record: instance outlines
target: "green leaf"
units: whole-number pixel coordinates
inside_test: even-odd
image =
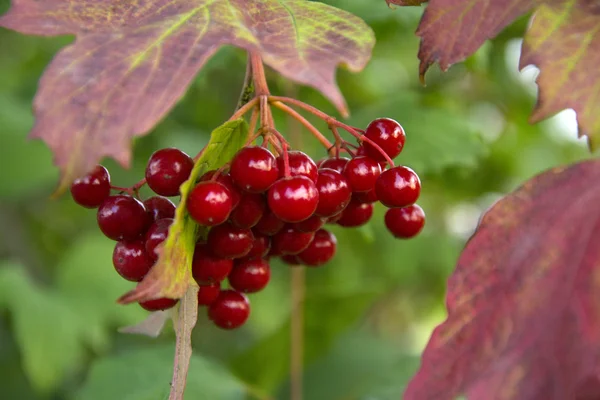
[[[156,249],[160,254],[158,261],[145,278],[137,287],[120,298],[120,303],[128,303],[162,297],[180,298],[184,295],[192,281],[191,274],[191,262],[196,241],[198,226],[187,214],[186,205],[187,196],[199,177],[206,171],[219,168],[231,159],[247,140],[248,132],[248,125],[242,118],[234,121],[229,121],[217,128],[212,132],[210,140],[202,155],[196,163],[188,180],[182,184],[180,190],[182,199],[177,208],[175,219],[169,230],[168,238]]]
[[[98,233],[79,238],[57,266],[55,287],[47,288],[32,282],[24,267],[12,264],[0,266],[0,307],[8,310],[14,325],[14,335],[20,349],[24,369],[33,386],[41,392],[47,393],[59,386],[66,375],[79,367],[90,348],[96,352],[104,352],[110,343],[113,327],[130,323],[142,317],[145,312],[139,307],[123,307],[115,304],[114,299],[131,285],[116,274],[109,260],[114,244]]]
[[[81,389],[73,396],[73,400],[105,400],[109,399],[130,400],[162,400],[167,398],[169,392],[173,354],[172,346],[154,346],[150,348],[132,351],[100,359],[93,364],[90,372]],[[188,382],[185,393],[185,399],[202,400],[244,400],[246,390],[244,384],[233,376],[221,365],[215,362],[194,354],[191,358]]]
[[[375,40],[372,30],[359,18],[347,12],[322,3],[302,0],[173,0],[146,0],[120,3],[92,0],[72,0],[68,5],[62,0],[45,0],[42,8],[37,0],[22,0],[14,3],[8,13],[0,18],[0,26],[27,34],[47,36],[74,34],[77,40],[58,54],[49,66],[41,80],[35,101],[36,123],[30,136],[43,139],[52,150],[62,175],[59,191],[64,190],[73,179],[89,171],[104,156],[112,157],[125,166],[131,162],[130,142],[132,138],[145,134],[155,126],[185,93],[191,81],[212,55],[223,45],[234,45],[259,55],[265,63],[289,79],[311,86],[328,98],[343,115],[347,114],[346,103],[335,81],[336,69],[341,63],[353,71],[360,71],[369,60]]]
[[[313,295],[309,290],[305,303],[305,325],[304,329],[305,341],[305,360],[309,362],[315,359],[330,347],[337,337],[361,316],[376,296],[376,292],[355,293],[348,295],[319,294]],[[274,390],[289,372],[290,332],[290,323],[289,319],[279,329],[264,338],[251,348],[235,357],[232,362],[232,369],[246,381],[267,391]],[[256,369],[256,359],[261,359],[261,369]]]
[[[0,307],[9,310],[12,322],[15,339],[20,349],[23,367],[26,374],[32,385],[41,393],[49,393],[59,385],[67,373],[80,363],[85,354],[82,341],[87,335],[85,324],[70,303],[57,294],[35,285],[26,274],[24,268],[20,265],[1,265],[0,270]]]
[[[331,349],[313,362],[306,366],[303,378],[303,391],[305,399],[325,399],[330,400],[361,399],[396,400],[418,366],[418,358],[407,356],[396,343],[390,343],[377,338],[371,334],[359,331],[354,331],[340,337]],[[279,398],[289,397],[290,385],[288,380],[279,391]],[[388,390],[383,392],[382,385]]]

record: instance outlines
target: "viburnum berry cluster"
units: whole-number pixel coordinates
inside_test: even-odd
[[[385,225],[396,238],[410,238],[421,232],[425,219],[424,211],[416,204],[421,188],[419,176],[406,166],[390,167],[389,161],[399,155],[405,144],[405,132],[399,123],[389,118],[380,118],[370,123],[363,135],[370,141],[348,151],[349,157],[340,156],[339,152],[316,163],[304,152],[280,147],[277,156],[265,146],[250,145],[243,148],[222,168],[203,173],[187,197],[187,213],[197,224],[210,228],[207,237],[197,241],[192,262],[192,275],[199,287],[197,304],[208,307],[208,316],[218,327],[231,330],[245,323],[251,313],[247,293],[260,292],[270,281],[270,259],[279,257],[288,264],[318,267],[330,261],[336,253],[337,241],[333,233],[323,227],[328,223],[350,228],[362,226],[372,218],[374,203],[379,202],[389,208],[385,215]],[[97,208],[97,222],[104,235],[116,242],[113,254],[113,264],[117,272],[128,281],[139,282],[145,277],[157,260],[156,247],[165,240],[175,216],[176,206],[168,197],[180,195],[179,188],[189,177],[195,163],[190,156],[175,148],[165,148],[155,152],[148,161],[144,182],[157,194],[142,201],[139,197],[139,184],[130,189],[112,186],[108,170],[101,165],[72,184],[71,193],[76,203],[88,208]],[[161,298],[138,303],[147,311],[167,310],[177,304],[178,299]],[[227,279],[229,288],[222,287]]]
[[[396,238],[412,238],[424,227],[425,214],[417,204],[421,189],[420,178],[407,166],[395,166],[393,161],[403,150],[406,138],[404,130],[398,122],[388,118],[375,119],[364,130],[347,125],[309,105],[291,98],[272,96],[268,93],[261,60],[251,57],[256,96],[241,106],[229,120],[238,120],[251,110],[248,141],[228,162],[205,173],[187,185],[185,208],[188,217],[200,226],[191,264],[191,273],[198,286],[198,306],[207,306],[209,318],[219,327],[230,330],[243,325],[251,313],[247,294],[259,292],[267,286],[271,277],[270,261],[278,257],[287,264],[319,267],[331,260],[336,253],[337,239],[325,226],[333,224],[348,228],[363,226],[371,219],[375,203],[379,202],[388,208],[385,217],[385,226]],[[124,279],[141,282],[160,257],[158,248],[167,238],[176,214],[176,206],[168,197],[181,196],[181,185],[189,180],[195,160],[175,147],[155,151],[148,161],[144,179],[130,188],[112,186],[108,170],[100,165],[85,176],[73,182],[71,192],[75,201],[84,207],[97,209],[97,222],[104,235],[116,242],[113,255],[114,268]],[[271,107],[278,108],[299,122],[318,139],[328,152],[328,156],[317,163],[301,150],[291,150],[286,138],[275,128]],[[334,144],[291,106],[299,107],[324,120],[335,139]],[[166,297],[138,302],[145,309],[151,311],[163,310],[173,307],[179,300]],[[146,184],[157,195],[141,200],[138,190]],[[358,146],[342,139],[338,129],[346,130],[358,140]]]

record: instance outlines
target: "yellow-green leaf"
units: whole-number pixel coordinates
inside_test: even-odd
[[[166,241],[156,249],[159,254],[157,263],[135,289],[125,294],[119,300],[122,304],[165,297],[174,298],[181,298],[186,292],[192,280],[191,273],[191,263],[199,226],[189,217],[186,209],[187,197],[197,180],[204,172],[221,167],[230,160],[233,156],[246,142],[248,134],[248,127],[246,122],[242,119],[227,122],[213,131],[210,140],[201,156],[196,163],[189,178],[180,188],[182,199],[176,211],[175,220],[171,226]]]

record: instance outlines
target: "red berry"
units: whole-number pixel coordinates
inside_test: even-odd
[[[399,166],[383,172],[378,179],[376,183],[375,188],[379,201],[386,206],[394,208],[399,207],[404,207],[412,204],[416,202],[420,194],[421,188],[420,180],[417,174],[409,167]]]
[[[124,195],[114,195],[106,198],[99,208],[97,214],[97,221],[100,228],[104,235],[113,240],[132,240],[136,239],[144,233],[149,225],[150,219],[143,204],[138,200],[130,196]]]
[[[224,280],[230,272],[233,266],[233,262],[231,259],[227,259],[214,255],[210,248],[206,245],[202,244],[197,244],[195,248],[192,263],[192,275],[198,284],[208,284]]]
[[[208,313],[209,318],[219,327],[225,329],[234,329],[239,327],[246,322],[250,314],[250,305],[248,299],[244,294],[234,290],[222,290],[215,301],[209,306]]]
[[[374,188],[366,192],[357,192],[353,193],[352,198],[354,200],[359,203],[374,203],[378,201],[377,193],[376,192]]]
[[[154,260],[158,260],[158,255],[155,250],[158,245],[163,242],[167,238],[169,229],[174,220],[170,218],[166,218],[157,221],[152,224],[148,230],[145,236],[145,248],[148,256]]]
[[[336,158],[328,158],[324,159],[319,162],[318,166],[320,169],[327,168],[335,170],[339,172],[339,173],[343,173],[343,171],[346,165],[350,160],[349,158],[345,157],[340,157]]]
[[[271,237],[263,235],[258,233],[254,233],[254,238],[251,250],[244,258],[245,259],[263,258],[268,254],[271,247]]]
[[[159,196],[154,196],[145,200],[143,203],[147,211],[151,218],[151,220],[155,221],[166,218],[174,218],[175,216],[176,207],[172,201],[165,197]]]
[[[344,227],[355,227],[363,225],[367,223],[371,219],[373,212],[373,205],[366,203],[359,203],[355,201],[351,201],[343,212],[339,220],[337,220],[337,224]]]
[[[328,168],[320,168],[319,175],[316,186],[319,194],[319,200],[315,214],[324,217],[329,217],[339,213],[345,208],[350,201],[352,193],[349,185],[345,177],[338,171]]]
[[[235,227],[230,224],[224,224],[212,228],[208,235],[207,244],[216,256],[224,258],[240,258],[246,256],[252,248],[254,237],[252,231],[248,229],[239,228]]]
[[[285,224],[282,220],[277,217],[273,212],[267,209],[257,224],[253,228],[254,232],[260,233],[267,236],[272,236],[281,230]]]
[[[72,184],[70,190],[73,198],[76,203],[87,208],[97,208],[110,194],[111,185],[110,184],[110,176],[108,170],[104,167],[98,164],[94,169],[84,176],[75,180]]]
[[[314,182],[316,182],[318,169],[314,161],[306,154],[300,151],[288,151],[288,159],[290,176],[302,175],[308,177]],[[283,154],[276,158],[280,177],[284,177],[284,163]]]
[[[347,163],[344,170],[344,174],[353,192],[366,192],[373,189],[376,181],[381,173],[381,167],[376,161],[368,157],[361,156],[354,158]]]
[[[315,232],[321,228],[325,223],[325,218],[320,217],[316,215],[314,215],[303,221],[296,223],[290,225],[295,229],[300,232]]]
[[[286,222],[299,222],[308,218],[315,212],[319,200],[319,196],[314,182],[304,176],[296,176],[292,177],[279,179],[269,190],[268,195],[268,204],[273,213],[279,218]]]
[[[223,172],[219,173],[215,179],[215,174],[219,171],[215,170],[210,170],[205,173],[200,177],[199,182],[206,181],[215,180],[220,183],[224,185],[230,192],[232,200],[232,206],[235,210],[239,202],[241,197],[239,189],[235,185],[229,173]]]
[[[148,254],[146,250],[144,241],[140,240],[136,240],[134,241],[120,241],[116,243],[112,257],[113,264],[118,274],[125,279],[129,281],[138,282],[142,280],[149,271],[153,265],[154,261]]]
[[[255,146],[240,149],[231,162],[230,173],[236,185],[248,192],[260,193],[266,191],[278,179],[279,173],[276,160],[273,154],[267,148]]]
[[[221,282],[215,282],[215,283],[204,285],[199,285],[199,288],[197,296],[198,300],[198,305],[210,305],[215,301],[219,294],[221,290]]]
[[[301,265],[301,262],[299,260],[297,255],[283,255],[280,257],[282,261],[289,265],[295,266],[300,265]]]
[[[171,308],[177,304],[179,300],[178,299],[162,298],[158,298],[160,299],[151,300],[139,303],[141,307],[148,311],[154,311],[165,310]]]
[[[401,208],[393,208],[388,210],[385,215],[385,224],[388,230],[397,238],[411,238],[417,235],[422,229],[425,223],[425,214],[422,208],[416,204],[414,204],[409,206]]]
[[[290,227],[286,227],[272,237],[271,249],[270,254],[273,255],[294,255],[299,253],[308,247],[312,240],[315,234],[314,232],[300,232]]]
[[[308,266],[319,266],[326,263],[333,258],[336,252],[337,240],[334,234],[326,230],[322,229],[315,233],[315,236],[313,240],[307,248],[297,255],[299,261]]]
[[[365,136],[377,145],[392,159],[400,154],[404,146],[406,136],[403,128],[397,121],[387,118],[380,118],[372,121],[366,129]],[[373,146],[369,143],[365,141],[363,145],[368,156],[378,161],[385,161],[385,157]]]
[[[250,228],[256,225],[262,217],[266,207],[266,202],[262,194],[244,192],[242,195],[238,205],[232,212],[229,219],[232,224],[240,228]]]
[[[145,176],[148,186],[156,193],[163,196],[175,196],[179,194],[179,188],[189,177],[194,165],[194,161],[187,154],[176,148],[166,148],[154,152],[151,156],[146,167]]]
[[[222,184],[215,181],[205,181],[197,184],[190,193],[187,200],[187,210],[191,217],[195,221],[199,224],[205,226],[213,226],[222,224],[228,219],[232,209],[232,201],[230,191]]]
[[[229,275],[228,280],[232,288],[238,291],[246,293],[255,293],[265,288],[269,282],[271,273],[269,263],[262,259],[254,259],[252,260],[248,260],[236,262],[233,269]]]

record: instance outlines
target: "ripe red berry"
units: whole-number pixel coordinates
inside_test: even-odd
[[[265,192],[278,179],[279,173],[276,160],[273,154],[267,148],[256,146],[251,146],[239,150],[232,160],[230,170],[231,176],[236,185],[246,191],[256,193]]]
[[[290,225],[295,229],[300,232],[315,232],[319,230],[325,223],[325,218],[317,216],[318,215],[314,215],[303,221],[296,223]]]
[[[366,192],[373,189],[376,181],[381,173],[381,167],[376,161],[368,157],[362,156],[354,158],[347,163],[344,170],[344,174],[353,192]]]
[[[401,125],[395,120],[387,118],[380,118],[372,121],[366,129],[365,136],[377,145],[392,159],[399,155],[404,147],[406,135]],[[373,146],[367,142],[363,142],[364,149],[368,156],[378,161],[385,161],[385,157]]]
[[[271,247],[271,237],[263,235],[258,233],[254,233],[254,238],[251,250],[244,258],[245,259],[263,258],[268,254]]]
[[[146,233],[145,238],[145,248],[148,255],[151,259],[156,260],[158,259],[158,255],[155,250],[158,245],[163,242],[167,238],[169,229],[174,220],[171,218],[166,218],[154,222],[150,227]]]
[[[372,189],[366,192],[357,192],[353,193],[352,198],[354,200],[359,203],[374,203],[378,201],[377,192],[376,194],[375,188]]]
[[[388,230],[397,238],[411,238],[417,235],[422,229],[425,223],[425,214],[421,207],[415,204],[401,208],[393,208],[388,210],[385,215],[385,224]]]
[[[216,256],[224,258],[240,258],[246,256],[252,248],[254,237],[252,231],[248,229],[239,228],[235,227],[230,224],[224,224],[212,228],[208,235],[207,244]]]
[[[150,216],[151,220],[155,221],[166,218],[174,218],[175,216],[176,207],[172,201],[165,197],[159,196],[154,196],[145,200],[143,203],[147,211]]]
[[[314,214],[323,217],[329,217],[339,213],[345,208],[350,201],[352,193],[349,185],[346,179],[342,173],[329,168],[320,168],[319,175],[316,186],[319,194],[319,201]]]
[[[272,237],[271,249],[270,254],[273,255],[295,255],[307,248],[313,239],[315,234],[314,232],[300,232],[290,227],[286,227]]]
[[[227,277],[233,266],[233,260],[224,258],[215,255],[207,245],[203,244],[197,244],[195,248],[192,263],[192,275],[198,284],[208,284],[221,281]]]
[[[179,188],[189,177],[194,165],[194,161],[187,154],[176,148],[166,148],[154,152],[151,156],[146,167],[145,176],[148,186],[156,193],[163,196],[175,196],[179,194]]]
[[[238,205],[232,212],[229,219],[232,224],[240,228],[250,228],[256,225],[262,217],[266,207],[266,202],[264,197],[262,194],[245,192],[242,195]]]
[[[130,196],[124,195],[114,195],[106,198],[99,208],[97,214],[97,221],[100,228],[104,235],[113,240],[133,240],[144,234],[149,224],[150,219],[143,204],[138,200]]]
[[[285,224],[282,220],[277,217],[271,210],[267,209],[257,224],[253,228],[254,232],[260,233],[267,236],[272,236],[281,230]]]
[[[345,157],[339,157],[335,158],[329,158],[323,159],[319,162],[318,166],[320,169],[327,168],[335,170],[339,172],[339,173],[343,173],[343,171],[346,165],[350,160],[349,158]]]
[[[270,279],[271,272],[269,264],[265,259],[253,259],[236,262],[233,269],[229,275],[228,280],[232,288],[238,291],[246,293],[254,293],[259,291],[266,287]]]
[[[288,151],[288,160],[290,176],[302,175],[308,177],[314,182],[316,182],[318,169],[314,161],[305,153],[300,151]],[[276,158],[280,177],[284,177],[284,163],[283,154]]]
[[[326,224],[336,224],[341,218],[343,214],[343,211],[326,219]]]
[[[234,290],[222,290],[215,301],[209,306],[208,315],[215,325],[224,329],[234,329],[243,325],[247,320],[250,314],[250,304],[247,297],[244,294]]]
[[[355,201],[351,201],[346,208],[342,213],[341,217],[337,220],[337,224],[344,227],[357,227],[365,224],[371,219],[373,212],[373,205],[366,203],[359,203]]]
[[[215,301],[219,294],[221,290],[221,282],[215,282],[215,283],[204,285],[199,285],[199,288],[197,296],[198,300],[198,305],[202,306],[203,305],[210,305]]]
[[[308,266],[319,266],[326,263],[332,259],[336,252],[337,240],[334,234],[324,229],[321,229],[316,232],[313,240],[307,248],[297,255],[299,262]]]
[[[278,218],[286,222],[299,222],[308,218],[314,213],[317,207],[319,199],[319,195],[314,182],[305,176],[293,176],[295,177],[283,178],[277,181],[269,190],[267,198],[270,209]]]
[[[399,166],[383,172],[378,179],[375,186],[377,196],[380,202],[386,206],[394,208],[399,207],[404,207],[412,204],[416,202],[420,194],[421,188],[420,180],[417,174],[409,167]]]
[[[239,189],[236,186],[233,181],[230,174],[225,172],[221,172],[215,177],[218,171],[216,170],[210,170],[205,173],[199,178],[199,182],[213,180],[218,182],[222,184],[229,190],[232,200],[232,206],[234,210],[237,206],[241,197]]]
[[[165,310],[171,308],[177,304],[179,300],[178,299],[162,298],[158,298],[160,299],[151,300],[139,303],[141,307],[148,311],[154,311]]]
[[[98,164],[94,169],[84,176],[75,180],[72,184],[70,190],[73,198],[76,203],[87,208],[97,208],[110,194],[111,185],[110,184],[110,176],[108,170],[104,167]]]
[[[133,241],[120,241],[116,243],[112,257],[113,264],[118,274],[125,279],[129,281],[138,282],[142,280],[149,271],[153,265],[154,261],[148,254],[146,250],[144,241],[140,240],[135,240]]]
[[[232,209],[232,201],[231,194],[224,184],[214,181],[204,181],[198,183],[189,194],[187,201],[187,210],[191,218],[199,224],[206,226],[213,226],[222,224],[228,219]]]

